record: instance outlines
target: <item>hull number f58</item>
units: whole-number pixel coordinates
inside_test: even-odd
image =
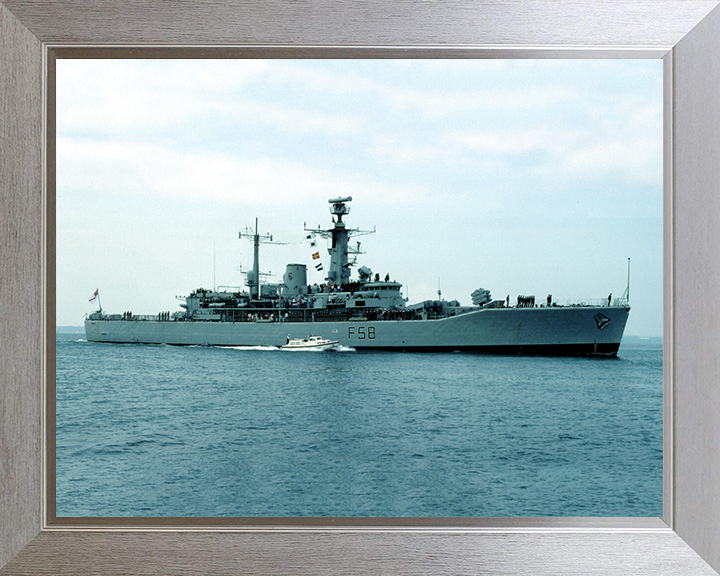
[[[375,327],[371,326],[370,327],[360,326],[348,326],[348,339],[355,338],[359,340],[368,339],[375,339]]]

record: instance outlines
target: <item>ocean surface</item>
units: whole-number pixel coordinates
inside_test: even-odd
[[[284,352],[277,349],[87,343],[83,333],[57,333],[56,516],[277,517],[421,517],[662,516],[662,340],[625,338],[617,358],[557,358],[455,354],[337,351]]]

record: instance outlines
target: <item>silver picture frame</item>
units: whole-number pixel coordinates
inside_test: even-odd
[[[31,0],[0,0],[0,299],[0,573],[251,574],[425,573],[534,574],[715,574],[720,567],[720,399],[720,310],[715,295],[720,293],[720,261],[714,251],[719,244],[720,115],[720,18],[717,0],[570,2],[483,1],[366,3],[311,1],[304,4],[231,0],[203,3],[78,0],[38,3]],[[216,521],[135,523],[110,521],[59,523],[52,513],[48,459],[55,428],[49,424],[46,377],[53,373],[54,311],[53,194],[53,104],[47,82],[58,54],[122,51],[134,57],[163,57],[192,48],[201,56],[240,53],[245,57],[651,57],[665,60],[665,329],[665,426],[664,517],[633,519],[434,519],[427,521],[317,519],[306,522],[269,521],[243,525]]]

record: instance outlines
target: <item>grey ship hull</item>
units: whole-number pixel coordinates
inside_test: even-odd
[[[453,351],[457,350],[505,354],[512,353],[554,355],[616,355],[629,313],[629,306],[567,306],[531,308],[486,308],[435,320],[341,321],[303,322],[248,322],[123,320],[86,319],[85,326],[87,340],[96,342],[231,346],[282,346],[289,338],[306,338],[311,334],[338,341],[340,345],[357,349],[411,351]]]

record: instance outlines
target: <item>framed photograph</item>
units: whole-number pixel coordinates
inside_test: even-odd
[[[593,569],[612,575],[632,566],[632,573],[711,573],[719,567],[714,486],[708,482],[720,465],[711,444],[717,425],[717,391],[704,387],[715,375],[717,353],[711,296],[719,276],[710,256],[718,233],[712,225],[712,191],[719,175],[708,151],[717,140],[718,106],[710,97],[720,76],[717,63],[706,52],[720,25],[714,2],[668,3],[664,12],[622,4],[625,10],[592,15],[602,23],[592,35],[575,20],[559,30],[561,45],[584,45],[556,49],[557,39],[527,24],[540,15],[518,11],[519,20],[509,24],[505,8],[474,5],[462,19],[431,4],[419,19],[427,24],[420,38],[417,26],[387,30],[380,6],[360,15],[347,6],[344,18],[327,14],[321,30],[295,23],[289,46],[278,23],[262,25],[266,8],[230,5],[213,11],[196,8],[197,27],[162,31],[144,25],[139,7],[125,16],[132,25],[118,26],[112,8],[95,24],[85,8],[42,14],[23,2],[0,3],[0,30],[11,55],[0,71],[10,80],[1,94],[12,121],[4,122],[3,139],[16,144],[0,175],[12,193],[3,198],[3,289],[9,296],[2,305],[6,314],[3,387],[3,451],[10,465],[1,470],[8,497],[1,512],[11,520],[0,559],[10,572],[53,570],[56,561],[82,574],[81,558],[94,557],[93,570],[134,572],[139,555],[161,570],[248,573],[270,573],[291,570],[298,573],[484,571],[488,573],[522,573],[532,560],[538,573],[574,573]],[[293,522],[262,521],[240,524],[213,518],[195,522],[176,522],[155,518],[152,522],[58,521],[52,491],[46,492],[56,473],[52,461],[43,469],[44,453],[54,450],[53,394],[43,396],[44,377],[54,372],[55,323],[47,321],[59,308],[46,271],[56,270],[54,243],[56,197],[38,191],[55,189],[56,102],[44,82],[55,74],[58,54],[82,53],[81,43],[126,44],[115,48],[98,47],[94,57],[115,49],[114,57],[180,57],[184,48],[136,48],[131,44],[194,44],[198,41],[219,46],[197,50],[223,57],[291,58],[316,56],[312,44],[330,44],[322,58],[463,58],[652,57],[664,59],[664,248],[665,252],[664,361],[664,509],[662,518],[565,518],[477,519],[437,518],[430,522],[366,520]],[[548,4],[541,15],[548,22],[566,21],[560,16],[586,13],[583,5],[558,7]],[[640,15],[654,22],[628,46]],[[345,20],[367,18],[364,34],[350,28]],[[20,286],[35,286],[30,294],[17,301]],[[272,45],[268,47],[228,48],[228,44]],[[241,14],[242,26],[236,31],[222,22],[237,22]],[[395,45],[418,48],[383,48],[390,38]],[[428,47],[427,43],[457,46],[451,49]],[[358,43],[376,48],[342,48]],[[20,322],[23,312],[34,320]]]
[[[283,517],[283,523],[309,518],[422,518],[559,517],[662,517],[663,62],[658,59],[98,59],[66,58],[56,49],[50,101],[55,102],[56,328],[55,428],[53,500],[58,523],[87,522],[86,517],[226,518]],[[637,263],[630,283],[629,256]]]

